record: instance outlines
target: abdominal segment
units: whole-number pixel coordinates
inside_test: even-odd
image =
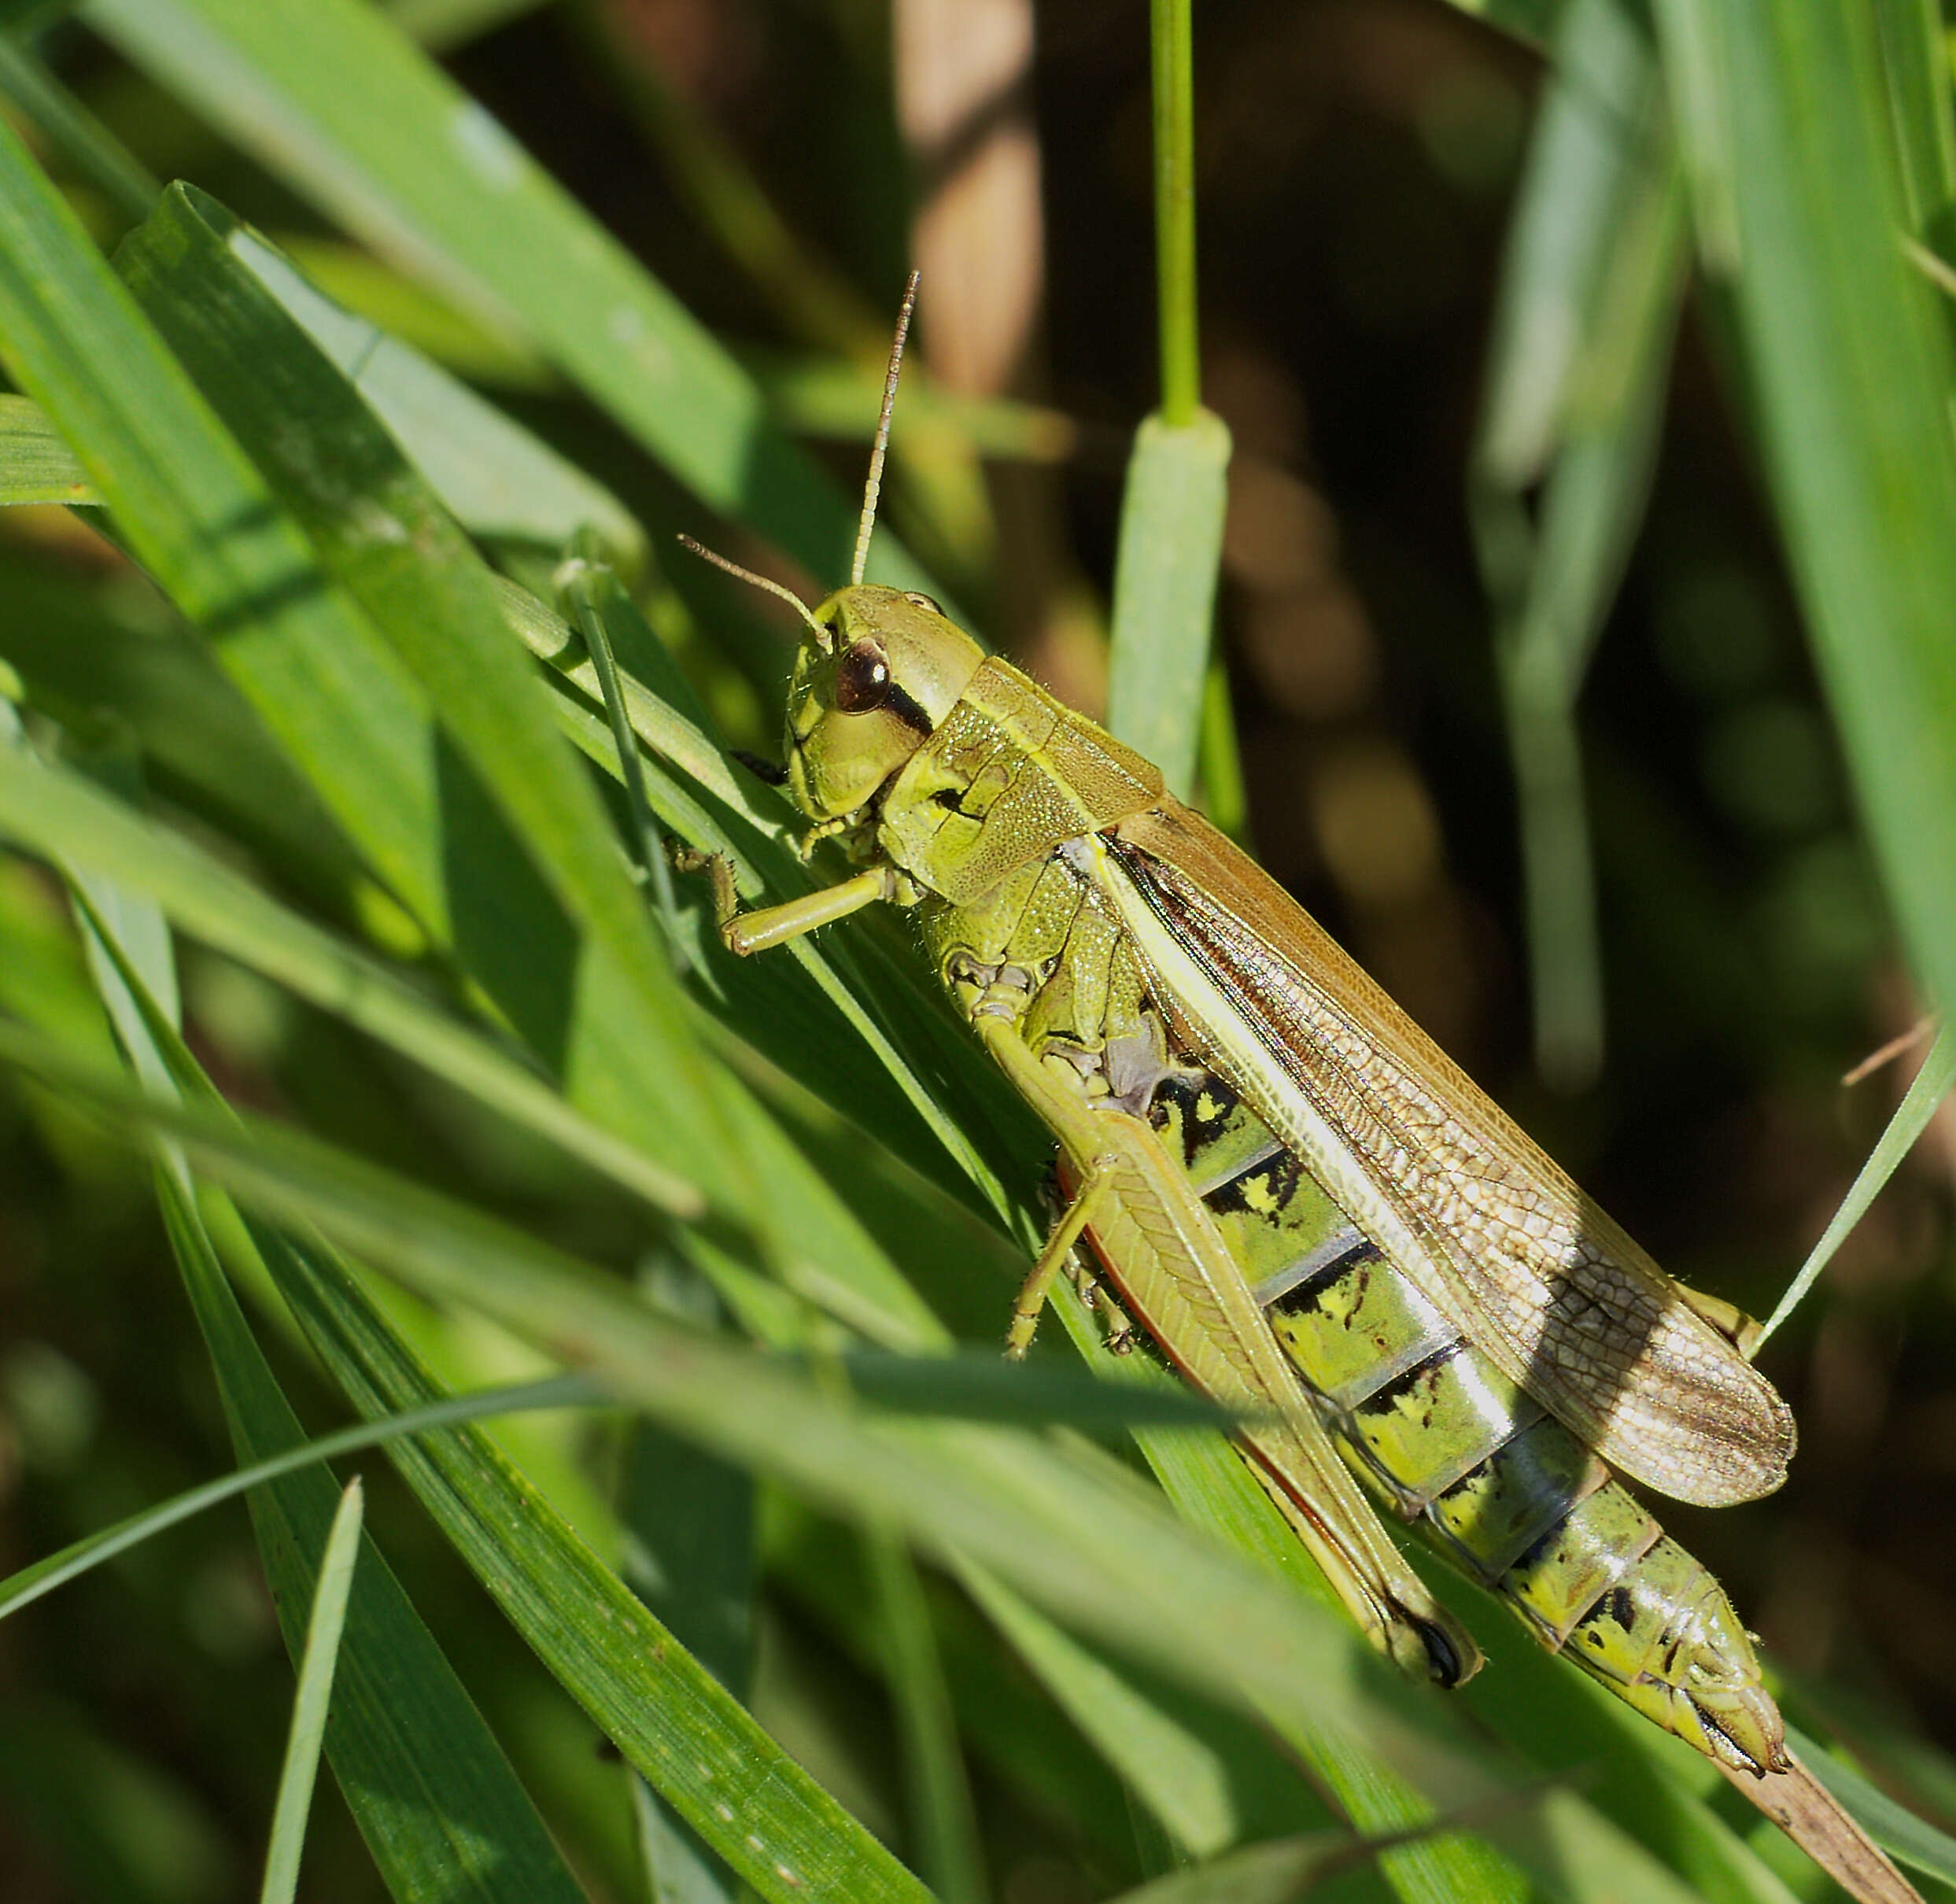
[[[1511,1603],[1545,1646],[1563,1652],[1659,1723],[1707,1752],[1751,1770],[1779,1760],[1778,1716],[1762,1688],[1751,1644],[1716,1580],[1676,1544],[1589,1449],[1476,1348],[1356,1229],[1223,1079],[1194,1065],[1157,1087],[1148,1115],[1172,1153],[1183,1162],[1348,1463],[1397,1515],[1415,1523],[1449,1558]]]

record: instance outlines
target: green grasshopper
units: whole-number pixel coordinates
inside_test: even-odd
[[[1370,1640],[1399,1664],[1450,1685],[1478,1669],[1474,1642],[1434,1599],[1386,1533],[1364,1489],[1516,1609],[1531,1631],[1647,1716],[1726,1766],[1759,1776],[1788,1769],[1782,1725],[1747,1635],[1721,1588],[1611,1476],[1611,1466],[1677,1499],[1716,1506],[1777,1488],[1795,1443],[1789,1410],[1747,1357],[1753,1327],[1735,1310],[1673,1282],[1437,1049],[1272,879],[1165,788],[1156,768],[969,638],[928,596],[863,582],[914,278],[892,352],[849,584],[811,610],[781,585],[689,546],[795,606],[806,628],[789,688],[783,784],[811,825],[803,846],[837,836],[863,870],[805,899],[739,915],[724,868],[716,878],[725,944],[750,955],[881,901],[912,910],[932,965],[989,1053],[1057,1140],[1065,1207],[1017,1304],[1009,1351],[1024,1354],[1054,1278],[1086,1241],[1125,1307],[1188,1378],[1245,1418],[1238,1440],[1256,1474]]]

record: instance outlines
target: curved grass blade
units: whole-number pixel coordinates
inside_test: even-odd
[[[558,1376],[537,1382],[461,1394],[338,1431],[211,1481],[84,1537],[0,1581],[0,1619],[81,1574],[207,1509],[310,1466],[432,1430],[522,1411],[592,1408],[604,1402],[603,1391],[580,1376]]]
[[[205,195],[178,185],[121,249],[118,262],[156,322],[260,467],[280,503],[306,530],[324,571],[356,601],[415,681],[510,834],[510,852],[526,856],[578,939],[573,1046],[556,1057],[566,1074],[612,1101],[634,1138],[738,1210],[758,1209],[741,1157],[724,1125],[720,1085],[692,1039],[681,996],[617,855],[596,793],[546,721],[537,688],[500,629],[495,588],[480,559],[351,387],[236,257],[241,224]],[[290,427],[295,408],[311,426],[302,438]],[[259,367],[249,380],[232,374],[239,360]]]
[[[261,1904],[290,1904],[296,1894],[301,1854],[364,1518],[364,1489],[356,1474],[344,1489],[321,1559],[299,1671],[297,1696],[281,1777],[260,1898]]]
[[[594,530],[611,559],[635,575],[648,556],[644,530],[611,492],[418,350],[341,307],[315,286],[286,255],[249,227],[238,227],[229,238],[232,254],[264,287],[349,381],[419,467],[445,505],[474,537],[524,543],[555,552],[582,527]]]
[[[327,1719],[327,1744],[341,1788],[382,1874],[396,1894],[481,1898],[487,1904],[567,1904],[581,1895],[500,1748],[376,1551],[352,1586],[346,1625],[342,1696]],[[158,1132],[155,1181],[164,1223],[223,1393],[234,1443],[242,1451],[298,1438],[298,1425],[258,1350],[218,1264],[182,1148]],[[126,1060],[158,1103],[173,1100],[183,1059],[173,1024],[177,982],[167,934],[154,912],[99,884],[80,904],[90,965]],[[329,1552],[339,1489],[316,1465],[249,1497],[261,1552],[289,1650],[297,1659],[304,1644],[299,1611],[314,1599],[319,1576],[309,1556]]]

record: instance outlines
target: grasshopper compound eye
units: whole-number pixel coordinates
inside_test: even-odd
[[[888,658],[880,645],[870,640],[858,640],[843,652],[837,664],[835,692],[836,710],[844,714],[870,713],[883,707],[890,695],[891,683]]]

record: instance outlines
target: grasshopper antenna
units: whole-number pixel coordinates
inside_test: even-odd
[[[813,634],[819,648],[826,653],[832,646],[832,632],[817,620],[808,605],[785,585],[738,564],[708,548],[689,536],[681,533],[676,539],[689,552],[733,577],[772,595],[792,606]]]
[[[878,503],[902,359],[917,295],[921,272],[912,270],[899,310],[873,449],[850,576],[851,587],[862,583]]]

